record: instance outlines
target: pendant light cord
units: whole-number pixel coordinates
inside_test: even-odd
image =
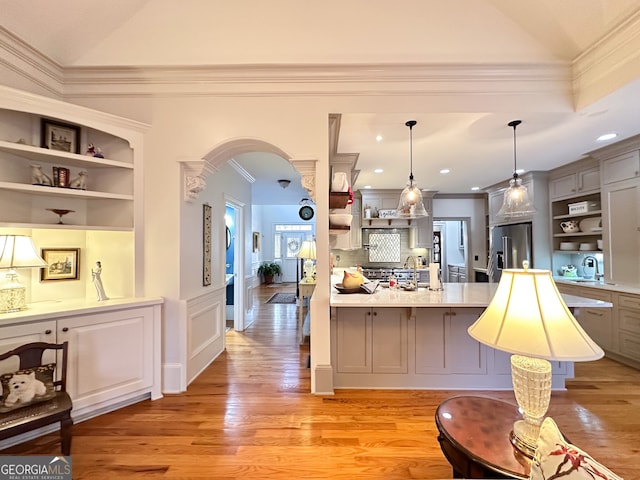
[[[522,121],[520,120],[514,120],[510,122],[507,125],[513,128],[513,147],[514,167],[513,178],[516,179],[518,178],[517,167],[517,160],[516,137],[516,127],[522,123]]]
[[[413,148],[412,129],[417,123],[417,121],[413,120],[409,120],[411,121],[407,121],[405,125],[409,127],[410,131],[410,174],[409,178],[411,186],[413,185],[413,181],[414,177],[413,178],[412,164]]]

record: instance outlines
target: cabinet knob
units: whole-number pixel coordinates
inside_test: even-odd
[[[52,333],[52,330],[48,329],[45,331],[45,335],[46,334],[48,335]]]
[[[375,316],[377,316],[377,311],[374,311],[373,314]]]
[[[61,330],[64,332],[68,332],[69,328],[67,327],[65,327]]]

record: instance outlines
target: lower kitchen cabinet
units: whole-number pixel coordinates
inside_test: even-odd
[[[492,349],[474,340],[467,331],[483,312],[484,308],[474,307],[335,307],[331,307],[331,359],[334,388],[417,389],[511,389],[512,384],[509,354]],[[573,377],[573,364],[569,362],[553,362],[553,388],[564,388],[564,379]]]
[[[347,373],[407,373],[407,326],[408,308],[382,308],[378,309],[362,307],[362,308],[339,309],[338,314],[336,345],[336,368],[338,372]]]
[[[618,294],[618,330],[619,353],[624,356],[629,358],[636,362],[640,362],[640,296],[636,295],[622,294]]]
[[[20,345],[36,341],[51,343],[69,342],[69,353],[67,373],[67,389],[73,401],[72,415],[75,421],[86,419],[135,401],[150,397],[154,399],[161,397],[160,356],[160,310],[161,300],[147,302],[135,302],[114,306],[83,308],[44,315],[35,312],[32,319],[27,315],[5,320],[0,328],[0,351],[5,352]],[[11,371],[14,367],[3,363],[0,367],[1,372]],[[50,320],[41,318],[47,316],[55,318]]]
[[[453,373],[474,374],[486,372],[485,349],[468,334],[467,330],[479,317],[484,309],[467,308],[463,309],[441,308],[423,308],[417,309],[415,326],[416,362],[416,373],[420,374],[429,373]]]

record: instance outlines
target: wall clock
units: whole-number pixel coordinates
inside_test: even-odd
[[[302,206],[299,210],[299,215],[301,219],[307,221],[312,219],[314,215],[314,211],[312,207],[305,205],[306,206]]]

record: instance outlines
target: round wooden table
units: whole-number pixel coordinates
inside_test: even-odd
[[[522,418],[516,405],[486,397],[472,396],[458,396],[446,400],[440,404],[436,412],[435,419],[439,433],[438,440],[445,456],[452,466],[454,478],[495,478],[528,479],[530,471],[530,459],[523,455],[512,446],[509,436],[514,422]]]

